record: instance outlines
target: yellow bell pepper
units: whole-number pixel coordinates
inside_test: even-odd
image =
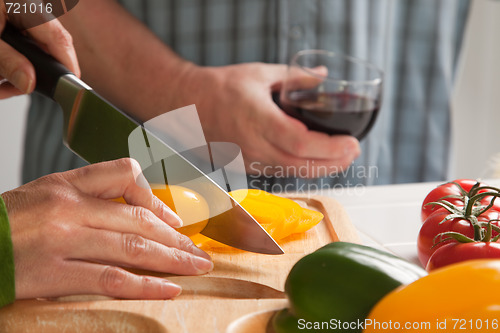
[[[324,218],[322,213],[301,207],[298,203],[290,199],[277,196],[262,190],[251,189],[247,190],[237,190],[229,193],[248,213],[254,217],[275,240],[280,240],[287,237],[292,234],[305,232],[319,223]],[[202,235],[196,235],[190,238],[199,246],[212,247],[227,247],[227,246],[212,240]]]
[[[254,217],[271,236],[280,235],[284,232],[286,224],[294,225],[298,220],[298,216],[292,216],[287,219],[288,215],[294,212],[290,211],[296,207],[290,208],[283,205],[278,205],[272,200],[274,196],[264,191],[252,190],[237,190],[229,193],[238,203]],[[277,223],[277,221],[282,221],[282,223]]]
[[[322,213],[312,210],[304,208],[302,210],[302,215],[300,219],[298,224],[294,230],[292,230],[292,233],[296,234],[305,232],[307,231],[319,223],[323,218],[324,217]]]
[[[168,185],[156,186],[152,185],[152,193],[156,196],[175,212],[176,212],[186,225],[176,230],[187,236],[197,235],[207,224],[209,217],[209,207],[207,202],[201,195],[194,191],[184,187],[175,185]]]
[[[155,185],[151,185],[153,194],[156,196],[174,211],[184,222],[185,226],[176,230],[183,234],[189,236],[198,234],[204,228],[208,222],[209,214],[209,209],[208,204],[204,198],[196,192],[185,187],[174,185]],[[126,203],[122,197],[114,200],[121,203]]]
[[[303,233],[316,225],[324,218],[322,213],[301,207],[298,203],[290,199],[277,196],[261,190],[251,189],[247,190],[237,190],[229,193],[240,205],[251,214],[276,241],[295,233]],[[197,246],[220,248],[227,246],[198,233],[207,225],[209,214],[208,205],[202,196],[192,190],[179,186],[158,186],[152,185],[152,190],[155,195],[177,213],[186,224],[195,221],[199,221],[176,230],[190,237]],[[121,198],[115,201],[126,202]]]
[[[274,195],[262,190],[248,189],[250,190],[237,190],[229,193],[244,209],[254,217],[275,240],[280,240],[294,233],[303,233],[318,224],[323,218],[323,214],[319,212],[301,207],[299,204],[292,200]],[[198,234],[190,237],[197,246],[202,246],[206,248],[222,248],[227,246],[202,235]]]
[[[494,259],[484,259],[468,261],[438,269],[408,285],[398,288],[384,297],[374,306],[365,322],[364,333],[378,332],[441,332],[500,332],[500,303],[495,291],[500,290],[500,260]]]
[[[299,204],[292,200],[277,196],[261,190],[250,189],[248,190],[238,190],[228,193],[263,226],[274,239],[281,239],[291,234],[298,226],[303,213],[303,209]]]

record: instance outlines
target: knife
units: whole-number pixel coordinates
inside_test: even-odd
[[[72,151],[90,163],[96,163],[130,156],[129,149],[129,136],[138,130],[142,132],[146,149],[153,147],[161,147],[161,151],[169,157],[154,165],[162,167],[159,171],[164,177],[165,184],[175,184],[189,177],[191,189],[197,192],[206,199],[211,215],[206,226],[201,232],[205,236],[236,248],[248,251],[267,254],[284,254],[283,250],[252,216],[219,185],[184,157],[131,117],[119,110],[97,94],[93,89],[77,77],[51,56],[43,51],[29,38],[20,33],[15,27],[7,23],[1,38],[29,59],[34,66],[36,74],[36,91],[56,101],[62,108],[64,120],[64,142]]]

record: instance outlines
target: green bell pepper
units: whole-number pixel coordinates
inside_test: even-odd
[[[399,286],[408,284],[425,275],[425,270],[401,258],[374,248],[346,242],[333,242],[304,257],[296,263],[288,275],[285,285],[285,291],[290,303],[290,309],[282,311],[275,316],[273,323],[276,332],[293,332],[292,327],[298,327],[297,332],[312,329],[320,332],[327,327],[326,331],[337,330],[341,332],[361,332],[359,322],[364,323],[364,320],[375,303],[388,293]]]

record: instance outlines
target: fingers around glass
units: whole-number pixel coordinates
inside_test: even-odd
[[[371,63],[351,56],[324,50],[304,50],[297,53],[290,62],[286,76],[282,86],[280,97],[280,105],[287,114],[303,122],[310,130],[322,132],[332,135],[352,135],[359,140],[363,138],[373,126],[380,107],[381,101],[383,74],[381,70]]]

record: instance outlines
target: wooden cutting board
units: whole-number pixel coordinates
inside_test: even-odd
[[[317,196],[287,195],[303,206],[322,212],[326,218],[306,233],[293,235],[279,242],[286,254],[277,256],[252,253],[231,249],[208,251],[214,260],[215,270],[203,276],[169,276],[169,279],[183,286],[183,293],[174,300],[158,301],[134,300],[119,300],[96,296],[76,296],[60,298],[56,300],[34,300],[18,301],[14,304],[0,310],[0,330],[5,333],[20,332],[26,333],[65,332],[85,333],[90,332],[195,332],[256,333],[269,331],[267,324],[274,311],[288,305],[283,291],[285,281],[289,271],[297,261],[305,255],[328,243],[339,240],[353,242],[360,242],[357,234],[342,206],[332,198]],[[154,273],[158,276],[167,275]]]

